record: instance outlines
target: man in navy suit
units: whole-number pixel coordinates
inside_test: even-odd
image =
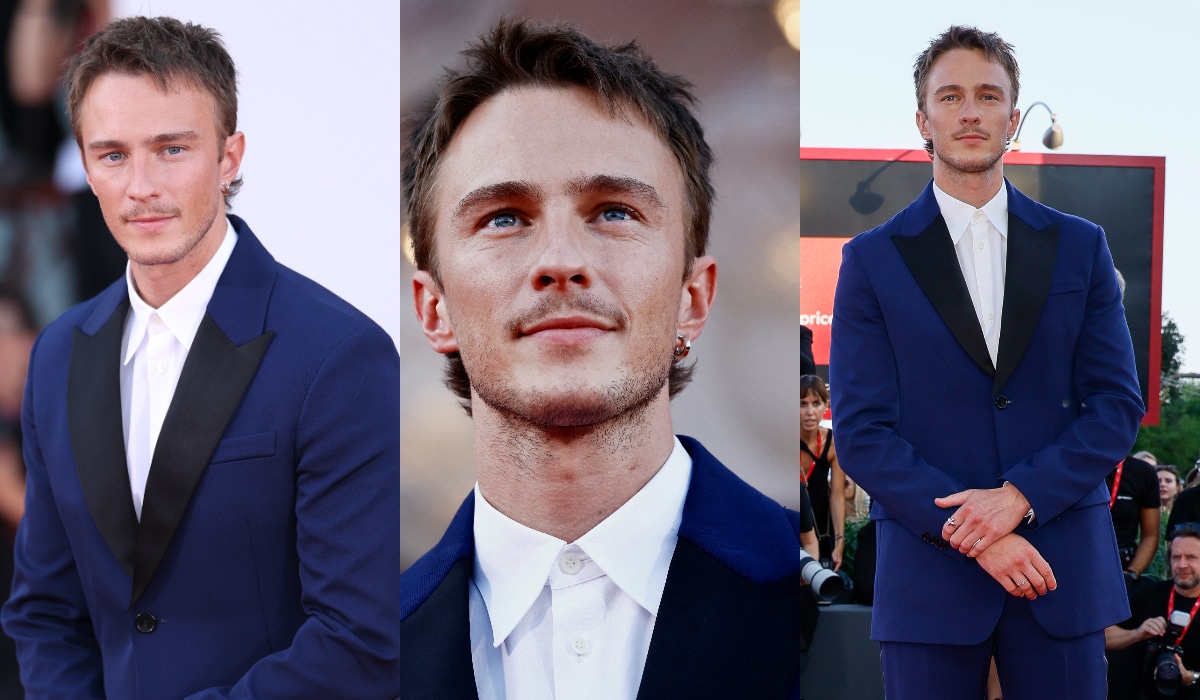
[[[419,269],[413,280],[416,314],[431,347],[448,358],[448,383],[473,418],[479,479],[439,544],[402,575],[402,685],[406,698],[793,697],[804,658],[798,518],[733,476],[694,439],[673,436],[669,400],[688,380],[690,368],[680,363],[704,329],[716,290],[716,265],[705,253],[712,195],[708,177],[711,154],[691,109],[687,83],[663,73],[636,46],[599,47],[572,29],[502,22],[467,50],[468,68],[450,76],[412,137],[404,171],[405,203]]]
[[[237,188],[246,138],[236,130],[236,78],[232,61],[214,31],[168,18],[119,19],[89,39],[68,67],[69,113],[88,177],[111,232],[130,258],[126,275],[98,296],[70,310],[46,329],[34,347],[22,411],[28,479],[26,514],[15,543],[15,582],[2,622],[18,647],[22,679],[28,698],[393,698],[398,696],[398,358],[392,341],[376,324],[326,290],[275,262],[240,218],[223,214]]]
[[[1012,48],[998,36],[967,27],[950,27],[916,61],[917,125],[933,160],[933,181],[917,200],[885,224],[854,239],[845,246],[835,303],[830,370],[833,412],[840,459],[846,471],[876,499],[871,517],[878,523],[878,562],[872,637],[879,641],[888,698],[982,698],[990,658],[995,656],[1004,693],[1019,698],[1104,698],[1103,628],[1129,616],[1103,480],[1132,444],[1143,412],[1131,344],[1111,256],[1100,227],[1035,203],[1003,180],[1002,156],[1018,122],[1018,71]]]

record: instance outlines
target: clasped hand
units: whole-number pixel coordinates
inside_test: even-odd
[[[1014,530],[1029,509],[1029,503],[1016,487],[1009,483],[999,488],[989,489],[969,489],[935,499],[935,505],[943,509],[957,508],[943,526],[941,533],[942,538],[961,553],[970,557],[977,557],[1000,539]]]

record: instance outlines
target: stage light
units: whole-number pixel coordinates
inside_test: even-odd
[[[1043,102],[1038,101],[1032,104],[1025,112],[1020,122],[1016,136],[1012,139],[1010,151],[1020,151],[1020,135],[1030,110],[1039,105],[1043,106],[1051,116],[1052,123],[1043,136],[1042,142],[1046,148],[1053,150],[1062,147],[1064,139],[1062,129],[1057,123],[1057,115]]]

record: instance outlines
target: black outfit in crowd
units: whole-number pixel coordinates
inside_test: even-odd
[[[1146,657],[1147,648],[1152,640],[1133,645],[1124,651],[1137,660],[1138,665],[1131,668],[1119,678],[1113,678],[1110,672],[1109,700],[1135,700],[1139,698],[1160,698],[1171,697],[1181,700],[1200,700],[1200,682],[1190,686],[1181,686],[1173,697],[1161,694],[1154,688],[1152,678],[1153,660]],[[1174,585],[1172,580],[1154,582],[1141,588],[1135,592],[1131,600],[1132,617],[1119,625],[1126,629],[1134,629],[1147,619],[1154,617],[1169,618],[1168,604],[1170,593]],[[1200,619],[1185,631],[1181,646],[1184,652],[1182,656],[1183,666],[1190,670],[1200,670]],[[1191,613],[1196,600],[1176,593],[1173,609]]]
[[[816,374],[816,366],[814,356],[812,349],[813,341],[813,332],[808,327],[801,325],[800,330],[801,334],[800,359],[800,375],[807,375]]]
[[[1200,486],[1194,486],[1185,489],[1177,495],[1168,521],[1166,531],[1169,536],[1176,526],[1183,523],[1197,524],[1200,529]]]
[[[1118,487],[1117,498],[1111,509],[1112,518],[1123,569],[1128,567],[1135,553],[1139,540],[1138,535],[1142,509],[1157,509],[1160,505],[1159,487],[1155,468],[1145,461],[1129,456],[1124,462],[1121,480]],[[1111,491],[1116,474],[1116,468],[1105,479],[1107,488]]]
[[[829,479],[831,467],[829,455],[833,440],[833,431],[829,430],[821,445],[820,455],[813,455],[808,445],[801,439],[801,449],[810,455],[814,460],[807,482],[807,490],[812,506],[813,518],[820,544],[820,559],[826,563],[830,560],[834,546],[834,534],[831,506],[831,489]]]

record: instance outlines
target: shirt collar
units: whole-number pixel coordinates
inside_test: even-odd
[[[976,210],[974,206],[964,202],[943,191],[935,182],[933,186],[934,194],[954,244],[957,245],[967,229]],[[1007,195],[1007,186],[1005,182],[994,197],[980,208],[991,223],[1000,233],[1003,238],[1007,238],[1008,228]]]
[[[123,360],[123,365],[131,362],[143,338],[152,315],[157,314],[172,334],[186,349],[190,348],[221,274],[230,258],[238,237],[227,217],[222,241],[215,253],[197,275],[163,305],[156,309],[145,302],[137,292],[132,273],[131,263],[127,263],[125,278],[131,307],[128,337]]]
[[[675,545],[691,474],[692,459],[676,437],[671,454],[655,476],[622,506],[574,543],[603,570],[618,587],[653,615],[657,614]],[[476,483],[474,512],[475,562],[473,579],[486,605],[495,646],[502,644],[540,595],[551,569],[567,542],[518,523],[496,510],[482,495]]]

